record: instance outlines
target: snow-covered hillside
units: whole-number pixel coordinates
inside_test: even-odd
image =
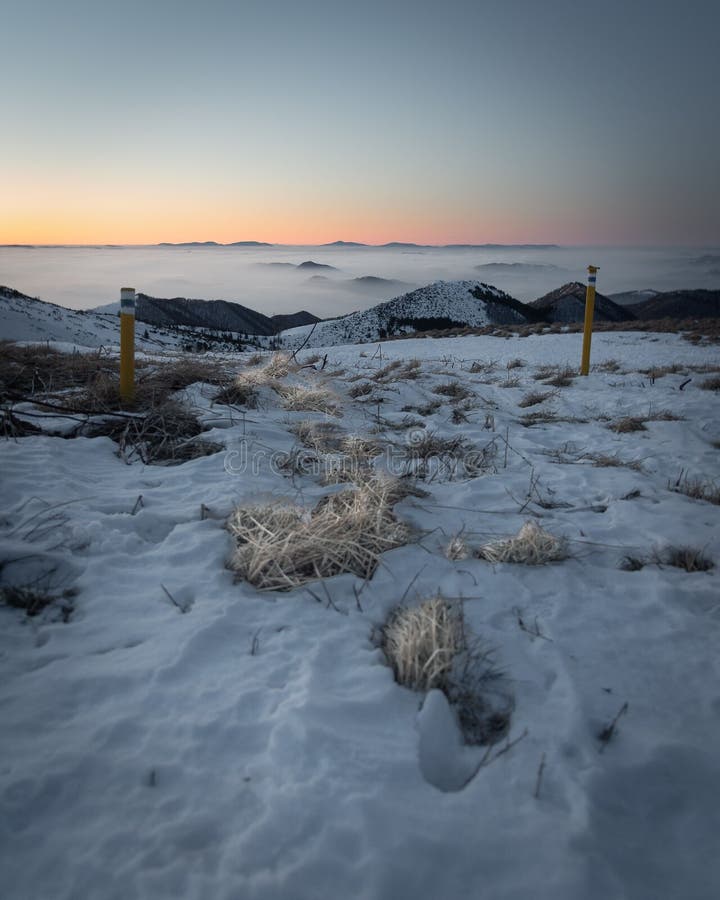
[[[19,341],[46,341],[84,348],[112,347],[119,345],[119,318],[116,312],[79,311],[70,309],[27,296],[11,288],[0,286],[0,339]],[[222,333],[181,327],[171,329],[154,326],[138,321],[136,325],[136,347],[141,350],[169,349],[198,344],[207,344],[215,349],[237,349],[233,340],[228,342]]]
[[[310,347],[330,346],[375,341],[389,335],[460,325],[477,326],[499,323],[528,321],[521,310],[523,306],[501,290],[477,281],[438,281],[370,308],[341,318],[317,323],[306,345]],[[313,326],[303,326],[281,332],[283,346],[293,349],[303,343]]]
[[[720,509],[690,487],[717,478],[720,393],[709,388],[718,347],[667,334],[613,332],[595,335],[590,377],[577,378],[581,336],[566,334],[397,341],[383,345],[383,360],[359,346],[330,347],[323,371],[278,363],[271,371],[227,361],[258,388],[258,408],[226,407],[215,384],[195,384],[176,397],[204,423],[217,452],[167,468],[126,459],[110,436],[65,438],[39,434],[0,441],[0,588],[27,583],[60,599],[34,616],[0,604],[0,866],[3,900],[673,900],[715,900],[719,896],[720,696]],[[414,467],[417,488],[393,507],[407,542],[383,552],[373,577],[339,574],[279,592],[261,591],[225,567],[236,546],[225,525],[233,509],[287,503],[312,516],[354,485],[328,479],[339,440],[355,435],[376,468],[402,474],[429,440],[461,452],[457,466]],[[383,626],[399,603],[411,609],[440,593],[455,606],[501,670],[484,685],[488,693],[500,686],[513,699],[507,736],[490,747],[464,744],[456,710],[437,689],[426,694],[398,684],[380,646]],[[561,541],[567,555],[549,565],[491,562],[481,549],[514,535],[530,520]],[[315,390],[334,414],[288,409],[297,387]],[[47,411],[21,404],[14,416],[50,429]],[[290,543],[299,519],[277,514],[274,527]]]

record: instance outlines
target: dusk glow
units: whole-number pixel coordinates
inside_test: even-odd
[[[117,4],[38,1],[6,5],[3,12],[5,93],[0,243],[142,243],[201,240],[310,244],[342,239],[376,243],[399,240],[428,243],[547,242],[570,244],[702,245],[720,241],[720,190],[715,158],[720,130],[715,97],[720,75],[715,45],[718,17],[714,3],[610,2],[599,8],[568,2],[369,2],[355,9],[343,3],[167,2]]]

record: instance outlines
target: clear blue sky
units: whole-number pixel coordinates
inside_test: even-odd
[[[522,1],[460,2],[246,2],[163,0],[108,2],[0,1],[4,72],[0,242],[138,243],[165,240],[259,240],[298,243],[332,240],[449,242],[532,242],[707,245],[720,243],[720,102],[719,3]]]

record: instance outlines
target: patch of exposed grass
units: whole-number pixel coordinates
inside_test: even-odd
[[[616,421],[608,426],[611,430],[617,433],[629,433],[641,431],[646,431],[645,423],[646,419],[642,417],[634,416],[626,416]]]
[[[405,458],[405,474],[427,481],[446,481],[464,477],[470,478],[478,476],[492,470],[497,452],[496,440],[491,441],[482,448],[463,436],[442,437],[436,431],[429,431],[413,432],[410,440],[403,450]]]
[[[248,408],[256,408],[258,403],[258,391],[256,386],[243,375],[239,375],[232,382],[221,389],[214,398],[214,402],[226,405],[239,406],[244,406]]]
[[[23,610],[28,617],[34,617],[40,614],[47,608],[58,602],[60,603],[60,611],[63,621],[68,622],[73,610],[72,598],[76,595],[75,589],[69,589],[62,592],[59,596],[32,586],[5,585],[0,588],[0,603],[16,609]]]
[[[716,376],[704,380],[700,385],[700,388],[704,390],[720,391],[720,376]]]
[[[451,381],[439,385],[433,388],[433,392],[449,398],[454,403],[467,399],[473,396],[473,392],[464,387],[459,381]]]
[[[362,382],[359,382],[349,389],[348,395],[353,399],[366,396],[372,393],[374,389],[374,385],[369,381]]]
[[[336,422],[305,420],[292,425],[291,430],[302,445],[319,453],[327,453],[336,452],[341,449],[344,438]]]
[[[697,477],[693,478],[681,475],[679,479],[669,485],[670,489],[676,492],[684,494],[693,499],[705,501],[715,505],[720,505],[720,485],[711,480],[705,480]]]
[[[502,737],[508,730],[512,708],[512,697],[504,682],[504,676],[493,662],[493,651],[472,634],[465,623],[462,606],[438,595],[420,603],[417,607],[398,606],[391,613],[382,630],[382,649],[398,683],[415,691],[441,690],[455,709],[464,738],[468,743],[477,744],[491,743]]]
[[[393,482],[375,478],[355,489],[332,495],[319,504],[312,513],[295,507],[261,506],[237,508],[229,519],[228,528],[237,544],[228,564],[239,576],[261,590],[291,590],[308,582],[349,572],[367,580],[375,573],[381,553],[407,542],[409,534],[407,527],[396,519],[392,509],[397,496]]]
[[[689,573],[710,571],[714,566],[714,562],[704,554],[703,550],[687,546],[671,546],[654,555],[653,561],[660,565],[666,565],[682,569]]]
[[[202,427],[196,416],[181,404],[171,399],[154,407],[145,414],[119,420],[115,418],[91,425],[88,432],[92,436],[107,435],[118,442],[120,456],[127,462],[138,460],[145,464],[172,465],[216,453],[224,449],[224,445],[201,438]]]
[[[555,392],[539,392],[530,392],[523,397],[518,403],[518,407],[525,408],[537,405],[555,396]]]
[[[477,552],[478,557],[494,563],[511,563],[527,565],[541,565],[566,559],[569,555],[567,540],[562,537],[558,537],[543,529],[534,520],[529,520],[521,528],[516,536],[508,539],[495,540],[485,544]]]
[[[616,455],[612,455],[600,453],[585,453],[579,458],[591,461],[594,467],[621,467],[628,468],[634,471],[642,472],[642,464],[638,461],[627,461]]]
[[[402,360],[394,360],[375,372],[373,376],[373,380],[380,381],[387,379],[391,375],[397,374],[397,372],[403,365]]]
[[[291,411],[308,411],[319,412],[339,417],[341,413],[336,398],[328,389],[296,385],[291,387],[281,386],[277,389],[283,401],[284,409]]]

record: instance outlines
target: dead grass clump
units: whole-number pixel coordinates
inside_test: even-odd
[[[577,374],[574,370],[568,367],[563,367],[550,377],[547,378],[544,382],[546,385],[558,388],[562,388],[570,386],[574,383],[574,379]]]
[[[239,375],[229,384],[223,388],[214,398],[214,402],[234,406],[244,406],[248,408],[257,408],[258,400],[258,392],[256,386],[252,383],[243,375]]]
[[[270,359],[263,368],[265,376],[270,379],[277,379],[286,377],[294,366],[291,354],[279,351],[274,353]]]
[[[340,444],[340,456],[325,458],[326,469],[323,481],[327,484],[333,484],[351,482],[359,484],[368,479],[373,477],[373,461],[383,450],[377,442],[358,436],[353,435],[343,438]]]
[[[710,480],[704,480],[700,478],[690,478],[682,475],[673,483],[669,485],[670,489],[676,492],[684,494],[693,499],[702,500],[716,505],[720,505],[720,485]]]
[[[492,541],[481,547],[477,552],[478,557],[494,563],[512,563],[528,565],[541,565],[566,559],[569,555],[567,540],[562,537],[558,537],[544,530],[534,520],[529,520],[521,528],[516,536],[512,538]]]
[[[87,432],[90,436],[109,436],[119,443],[119,455],[128,463],[138,460],[145,464],[159,464],[172,465],[216,453],[224,449],[223,445],[200,438],[203,429],[197,417],[180,403],[169,400],[154,407],[146,414],[122,419],[112,418],[104,422],[92,424]]]
[[[613,431],[617,433],[628,433],[642,431],[646,431],[645,422],[647,420],[642,417],[632,416],[628,416],[620,419],[608,426]]]
[[[613,358],[593,366],[595,371],[606,373],[616,373],[621,370],[621,366],[619,362]]]
[[[714,567],[714,563],[701,549],[685,546],[671,546],[655,554],[653,560],[657,565],[667,565],[684,570],[689,573],[710,571]]]
[[[509,371],[507,377],[503,380],[498,382],[498,387],[507,388],[511,388],[518,387],[521,383],[521,379],[517,376],[510,376]]]
[[[525,408],[532,406],[537,405],[555,396],[554,392],[530,392],[523,397],[518,403],[518,407]]]
[[[519,419],[520,423],[526,427],[531,427],[535,425],[562,421],[555,412],[549,411],[538,411],[526,414]]]
[[[393,610],[383,629],[383,650],[393,670],[398,683],[413,690],[426,691],[436,688],[442,689],[452,670],[454,658],[460,653],[464,645],[463,623],[459,610],[440,595],[422,602],[418,608],[398,607]]]
[[[397,606],[390,614],[382,630],[381,647],[398,683],[415,691],[441,690],[455,710],[465,741],[472,744],[492,743],[507,733],[513,704],[511,695],[504,683],[504,676],[494,664],[492,650],[470,633],[465,622],[462,606],[438,595],[422,602],[418,607]]]
[[[302,445],[319,453],[337,452],[341,449],[344,438],[337,424],[333,422],[305,420],[292,425],[291,430]]]
[[[403,368],[397,375],[397,379],[414,380],[419,378],[421,374],[421,361],[415,357],[406,362]]]
[[[73,388],[82,388],[99,374],[116,375],[119,371],[118,360],[109,356],[107,352],[101,350],[90,353],[64,353],[43,344],[21,346],[11,341],[0,341],[0,400],[13,399]]]
[[[251,355],[246,361],[246,366],[256,366],[261,364],[265,356],[261,353],[257,352]]]
[[[407,527],[396,519],[392,510],[392,484],[376,478],[355,489],[331,496],[317,506],[313,514],[295,507],[262,506],[238,508],[229,519],[228,528],[237,544],[228,564],[239,576],[261,590],[290,590],[310,581],[327,578],[343,573],[351,573],[365,579],[371,578],[377,567],[381,553],[406,543],[409,535]]]
[[[674,413],[669,410],[658,410],[649,414],[646,421],[683,421],[683,417]]]
[[[446,383],[439,385],[433,389],[433,392],[448,397],[454,403],[467,399],[473,396],[473,392],[469,390],[457,381],[451,381]]]
[[[306,411],[319,412],[339,417],[340,411],[335,397],[328,389],[296,385],[289,387],[280,387],[278,391],[283,401],[284,409],[291,411]]]
[[[467,414],[461,409],[456,407],[453,410],[451,414],[451,422],[457,425],[465,423],[469,421]]]
[[[215,360],[210,360],[189,356],[184,356],[179,358],[161,362],[148,364],[138,380],[138,388],[142,391],[145,384],[152,386],[156,392],[162,393],[166,396],[173,392],[186,388],[195,383],[203,383],[215,385],[221,384],[226,380],[225,370],[221,363]]]
[[[493,361],[486,362],[476,361],[471,364],[469,371],[473,374],[490,374],[497,369],[497,363]]]
[[[356,384],[348,390],[348,395],[353,399],[369,395],[373,392],[374,386],[369,380]]]
[[[579,459],[591,461],[594,467],[624,467],[638,472],[642,472],[642,464],[638,461],[625,461],[617,455],[611,455],[599,453],[585,453]]]
[[[397,372],[403,364],[401,360],[393,360],[373,374],[372,378],[376,381],[380,381],[385,379],[392,374]]]
[[[75,589],[64,590],[61,595],[57,596],[35,587],[7,585],[0,587],[0,602],[12,608],[23,610],[28,617],[35,617],[48,607],[62,599],[61,614],[64,621],[68,621],[73,610],[72,598],[75,594]]]
[[[410,442],[404,447],[405,465],[405,474],[427,481],[446,481],[464,477],[472,478],[485,473],[492,469],[497,452],[496,440],[490,441],[486,446],[481,448],[463,436],[443,437],[432,431],[412,432]]]
[[[468,546],[462,536],[459,534],[453,537],[445,548],[444,554],[447,559],[453,561],[458,561],[463,560],[469,557],[470,553]]]
[[[508,370],[525,367],[527,365],[526,361],[520,358],[516,358],[509,361],[506,365],[506,367]]]
[[[414,407],[411,406],[403,408],[403,411],[415,411],[422,416],[429,416],[435,414],[442,406],[442,402],[433,400],[421,405]]]
[[[720,376],[716,376],[703,380],[700,385],[700,388],[704,390],[720,391]]]

